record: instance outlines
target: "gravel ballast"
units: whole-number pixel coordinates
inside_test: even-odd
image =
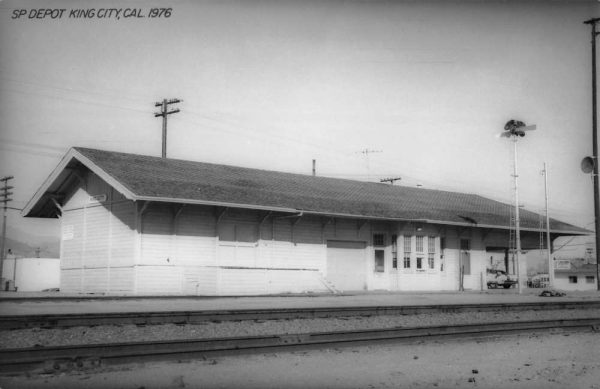
[[[600,309],[569,309],[569,310],[503,312],[476,312],[399,315],[388,315],[364,317],[348,317],[258,321],[254,320],[211,322],[183,325],[170,324],[141,326],[131,325],[105,325],[90,327],[75,327],[64,329],[42,329],[38,328],[0,331],[0,349],[69,345],[171,340],[198,339],[305,333],[403,327],[418,327],[536,320],[591,318],[600,318]]]

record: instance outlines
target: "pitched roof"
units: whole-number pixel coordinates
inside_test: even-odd
[[[497,228],[509,228],[513,206],[472,194],[382,184],[308,175],[296,174],[182,160],[172,159],[76,147],[71,149],[24,209],[23,216],[55,217],[48,209],[55,209],[51,197],[54,192],[59,192],[69,176],[69,170],[82,165],[93,171],[129,199],[215,205],[271,210],[276,211],[391,220],[404,220]],[[587,234],[589,231],[551,218],[551,232],[558,234]],[[538,231],[540,215],[523,209],[520,213],[521,229]]]

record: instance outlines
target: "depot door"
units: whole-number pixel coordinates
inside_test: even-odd
[[[337,289],[342,291],[357,290],[362,290],[366,289],[366,274],[367,270],[366,261],[365,242],[345,241],[327,241],[327,278]]]

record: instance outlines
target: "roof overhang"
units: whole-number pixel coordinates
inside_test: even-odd
[[[81,166],[84,166],[99,176],[106,182],[124,195],[128,199],[135,200],[135,195],[126,187],[109,175],[90,160],[72,147],[65,155],[29,201],[21,212],[22,216],[27,217],[35,216],[56,217],[56,207],[55,202],[61,195],[61,189],[67,186],[72,179],[76,179]]]
[[[71,148],[65,155],[60,162],[26,205],[21,214],[26,217],[36,216],[41,217],[57,217],[59,210],[58,198],[60,201],[61,189],[69,188],[71,181],[77,179],[78,170],[89,169],[126,198],[133,201],[142,201],[213,206],[260,210],[285,213],[302,213],[306,215],[314,215],[327,217],[350,218],[368,220],[420,223],[499,230],[511,230],[510,226],[504,225],[482,224],[465,221],[450,221],[427,219],[416,219],[364,215],[352,213],[339,213],[297,208],[215,201],[196,199],[150,196],[137,194],[103,169],[75,148]],[[551,230],[550,233],[556,237],[568,235],[588,235],[590,231]],[[545,229],[521,227],[522,232],[545,232]]]

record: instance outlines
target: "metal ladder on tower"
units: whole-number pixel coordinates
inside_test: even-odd
[[[507,265],[506,271],[507,275],[511,274],[510,269],[510,264],[512,263],[513,274],[516,273],[515,264],[516,242],[516,218],[511,209],[510,215],[509,236],[508,248],[509,252],[509,262]]]

